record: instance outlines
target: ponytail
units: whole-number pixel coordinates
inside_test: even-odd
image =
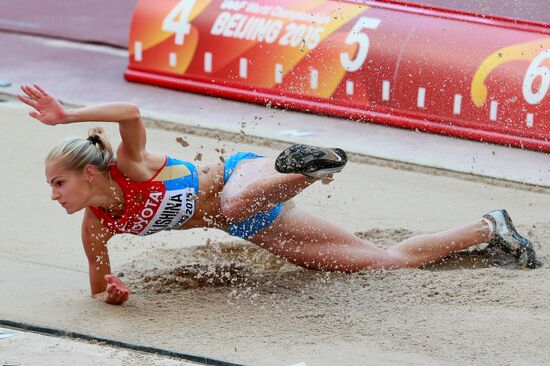
[[[103,129],[99,127],[89,129],[88,138],[69,138],[60,142],[50,151],[45,160],[46,162],[59,161],[63,162],[68,170],[79,171],[83,170],[86,165],[90,164],[98,167],[99,171],[106,171],[110,163],[114,160],[114,156],[112,148]]]

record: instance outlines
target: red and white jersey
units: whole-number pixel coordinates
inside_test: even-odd
[[[103,208],[95,207],[89,207],[103,225],[114,234],[127,233],[140,236],[149,235],[164,230],[177,229],[192,217],[195,209],[195,202],[198,195],[198,173],[196,168],[193,164],[169,157],[166,157],[165,163],[153,178],[144,182],[137,182],[128,178],[120,172],[114,163],[109,166],[109,173],[122,190],[125,200],[125,209],[121,216],[117,218],[110,217]]]

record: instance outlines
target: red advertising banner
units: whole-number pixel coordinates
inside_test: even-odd
[[[263,0],[247,1],[225,0],[139,0],[132,21],[129,49],[129,65],[125,75],[129,80],[261,103],[271,102],[281,106],[474,139],[546,151],[550,151],[550,26],[493,17],[479,17],[466,13],[393,2],[363,2],[315,0]]]

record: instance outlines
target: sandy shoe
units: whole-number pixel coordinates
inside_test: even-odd
[[[295,144],[284,150],[277,158],[275,162],[275,169],[279,172],[288,174],[293,173],[302,174],[309,177],[317,179],[322,179],[329,176],[334,173],[340,172],[347,163],[347,155],[342,149],[336,148],[323,148],[300,144]]]
[[[489,242],[490,245],[494,245],[499,248],[515,257],[517,266],[525,268],[536,268],[542,264],[537,260],[535,251],[532,244],[529,240],[518,233],[514,227],[511,219],[505,209],[488,212],[483,218],[489,221],[493,224],[493,234]]]

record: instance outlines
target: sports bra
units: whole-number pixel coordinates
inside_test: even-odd
[[[173,158],[167,156],[161,169],[150,180],[143,182],[137,182],[130,179],[119,171],[115,163],[109,165],[109,172],[114,181],[119,185],[123,193],[125,201],[125,209],[120,217],[114,218],[107,214],[104,209],[97,207],[89,207],[104,226],[113,234],[125,233],[142,236],[149,235],[160,231],[178,228],[192,217],[195,209],[195,202],[198,196],[198,174],[197,169],[193,164]]]

